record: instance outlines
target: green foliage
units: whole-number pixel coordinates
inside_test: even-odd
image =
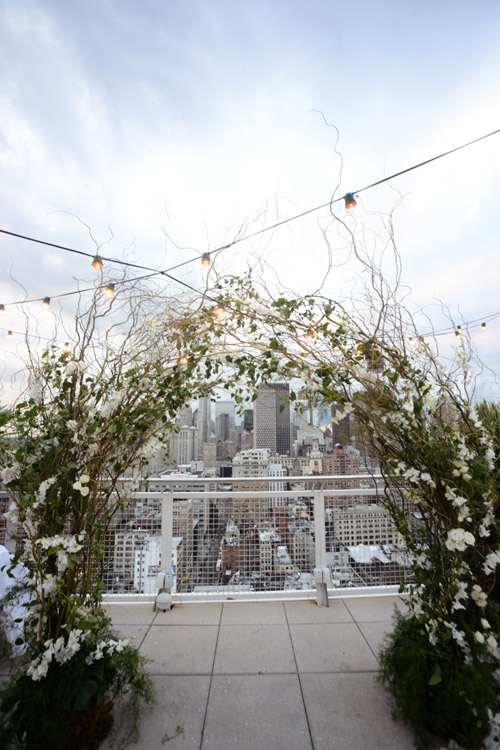
[[[120,739],[124,744],[137,738],[140,706],[142,701],[149,702],[154,700],[153,683],[145,672],[145,659],[130,644],[110,653],[104,649],[102,658],[91,660],[94,644],[90,642],[81,647],[72,659],[63,664],[51,663],[44,678],[35,682],[23,668],[18,669],[7,688],[0,692],[1,709],[4,719],[0,732],[0,747],[8,747],[10,742],[29,750],[45,746],[60,750],[82,750],[98,746],[109,731],[113,722],[113,702],[120,699]],[[99,639],[120,641],[101,614],[99,618],[102,626],[99,632]]]
[[[468,663],[464,661],[456,644],[451,640],[432,647],[423,622],[412,616],[397,614],[393,632],[386,637],[380,656],[381,668],[378,680],[387,686],[393,696],[396,715],[402,717],[412,725],[420,746],[427,747],[433,733],[447,739],[453,739],[467,750],[480,750],[489,730],[488,710],[500,707],[500,684],[492,663],[475,661]]]

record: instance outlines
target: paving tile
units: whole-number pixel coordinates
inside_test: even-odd
[[[169,611],[159,611],[154,621],[154,626],[165,625],[163,626],[176,625],[218,625],[220,621],[222,609],[222,604],[175,604],[173,608]]]
[[[214,667],[214,674],[235,674],[288,673],[297,672],[287,625],[257,625],[239,625],[221,626],[220,630]]]
[[[245,603],[238,603],[224,604],[221,625],[233,625],[240,624],[244,625],[261,624],[271,625],[272,624],[286,624],[285,612],[283,602],[256,603],[249,602]]]
[[[114,625],[145,624],[149,624],[153,622],[157,614],[152,609],[152,604],[104,604],[104,608],[106,612],[111,618]]]
[[[353,618],[342,600],[329,600],[329,607],[318,606],[315,601],[296,602],[290,601],[285,603],[285,606],[288,622],[296,624],[302,623],[341,622],[352,622]]]
[[[371,622],[365,623],[361,622],[357,625],[378,659],[380,649],[386,634],[392,631],[392,623],[386,622]]]
[[[202,750],[255,750],[261,748],[268,750],[312,750],[304,707],[297,675],[250,675],[222,676],[213,676],[209,700]]]
[[[310,625],[297,624],[289,626],[298,666],[299,672],[339,672],[372,671],[378,669],[378,664],[376,659],[355,623],[322,623]]]
[[[384,596],[382,597],[358,598],[353,597],[344,599],[345,604],[355,620],[359,622],[382,621],[392,621],[395,606],[401,611],[406,611],[406,605],[398,596]]]
[[[115,625],[115,629],[122,639],[130,639],[132,645],[139,649],[141,645],[150,626],[148,625]]]
[[[148,667],[148,671],[153,674],[211,674],[218,630],[216,626],[193,626],[173,625],[168,627],[154,627],[150,628],[140,650],[141,654],[153,661]]]
[[[148,749],[167,747],[171,750],[178,748],[184,750],[199,750],[209,691],[210,681],[210,676],[158,676],[154,678],[157,701],[156,705],[145,709],[142,716],[139,746]],[[162,745],[162,739],[166,740],[167,735],[170,739]],[[176,738],[177,727],[182,729]]]
[[[356,673],[356,674],[301,675],[301,682],[315,750],[373,750],[378,747],[387,750],[413,750],[413,740],[411,732],[405,724],[393,721],[392,717],[389,697],[383,687],[375,682],[373,674]]]

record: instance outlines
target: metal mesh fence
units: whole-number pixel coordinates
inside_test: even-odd
[[[408,562],[405,548],[377,494],[373,481],[364,477],[343,478],[341,488],[333,483],[311,481],[293,490],[282,489],[283,484],[267,478],[249,480],[239,479],[230,483],[193,481],[190,486],[169,486],[167,480],[149,484],[150,493],[144,492],[117,521],[109,536],[105,558],[105,584],[107,593],[155,596],[158,589],[158,574],[168,567],[162,559],[165,549],[165,534],[169,534],[174,599],[209,598],[214,595],[258,595],[264,592],[312,592],[316,589],[314,569],[327,566],[331,580],[329,588],[399,585],[408,575]],[[162,528],[162,502],[172,502],[171,529]],[[324,534],[317,533],[319,523],[324,529]],[[318,552],[318,544],[325,546]]]

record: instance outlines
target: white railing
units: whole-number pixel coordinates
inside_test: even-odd
[[[319,604],[328,604],[328,596],[394,592],[407,575],[407,559],[391,521],[381,502],[383,483],[381,476],[252,477],[248,478],[208,479],[180,478],[152,478],[145,483],[149,489],[133,494],[137,502],[118,517],[105,550],[106,598],[112,600],[154,601],[160,589],[175,602],[213,601],[231,599],[316,598]]]

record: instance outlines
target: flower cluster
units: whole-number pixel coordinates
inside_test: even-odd
[[[130,639],[109,639],[105,640],[101,640],[97,642],[96,647],[86,658],[86,663],[89,665],[96,661],[102,659],[106,652],[110,657],[115,651],[118,653],[122,652],[130,643]]]
[[[76,652],[80,650],[82,641],[85,635],[83,630],[73,629],[69,633],[67,638],[60,636],[55,642],[51,639],[46,640],[44,644],[44,652],[37,658],[31,662],[27,669],[27,675],[35,681],[39,681],[46,676],[52,660],[62,665],[71,659]]]

